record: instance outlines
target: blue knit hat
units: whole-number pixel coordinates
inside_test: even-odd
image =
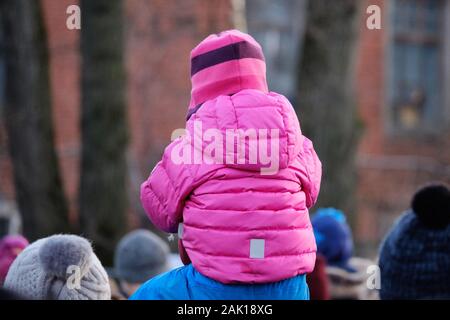
[[[450,225],[448,217],[450,216],[450,193],[441,186],[429,186],[418,191],[412,200],[412,208],[399,218],[381,246],[379,262],[381,274],[381,282],[380,299],[450,299]],[[440,208],[440,213],[436,210]]]
[[[318,251],[321,254],[326,258],[328,265],[339,267],[351,272],[356,271],[349,265],[349,261],[353,253],[353,242],[350,228],[346,221],[346,218],[343,212],[334,208],[320,208],[312,218],[312,224],[317,245]]]

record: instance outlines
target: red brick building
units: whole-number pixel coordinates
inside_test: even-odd
[[[364,132],[358,154],[358,203],[356,236],[360,243],[372,251],[398,215],[408,207],[413,193],[419,186],[430,181],[439,180],[450,184],[450,1],[446,0],[428,1],[410,0],[368,0],[366,5],[375,4],[381,8],[382,30],[369,30],[366,26],[366,16],[361,20],[360,37],[358,48],[356,75],[356,93],[357,103],[364,126]]]
[[[450,0],[366,0],[367,5],[374,4],[381,8],[382,30],[369,30],[366,26],[366,16],[362,17],[357,52],[355,81],[357,103],[364,126],[364,132],[358,154],[358,181],[356,238],[364,248],[373,249],[396,217],[407,207],[412,193],[421,184],[431,180],[443,180],[450,183],[450,69]],[[125,23],[128,115],[131,136],[128,156],[132,212],[141,212],[137,198],[139,185],[160,157],[163,148],[169,141],[172,130],[183,126],[190,91],[189,72],[189,52],[204,36],[233,26],[236,0],[154,0],[150,1],[126,0],[125,5]],[[77,0],[42,0],[49,41],[53,114],[57,151],[63,177],[65,192],[70,202],[72,219],[76,218],[79,175],[80,141],[79,119],[80,113],[80,75],[79,32],[66,29],[66,8]],[[4,131],[0,130],[0,198],[14,200],[11,164],[8,157]],[[405,21],[410,24],[405,32]]]

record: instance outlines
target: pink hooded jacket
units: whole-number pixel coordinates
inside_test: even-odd
[[[173,141],[166,149],[162,159],[153,170],[149,178],[141,187],[141,201],[150,219],[158,228],[171,233],[177,232],[178,226],[183,221],[182,243],[195,269],[204,275],[223,283],[261,283],[274,282],[310,272],[314,269],[316,246],[308,211],[316,201],[319,192],[321,176],[321,164],[313,148],[312,142],[302,135],[296,113],[287,99],[282,95],[268,91],[266,82],[264,57],[260,45],[250,36],[234,29],[206,37],[191,53],[192,92],[185,135]],[[238,132],[236,140],[229,143],[227,132]],[[227,148],[211,147],[220,140]],[[258,153],[251,152],[256,144]],[[267,154],[271,157],[272,162],[267,161]]]

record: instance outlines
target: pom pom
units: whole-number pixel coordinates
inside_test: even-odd
[[[429,228],[436,229],[442,229],[446,227],[450,224],[450,191],[446,186],[439,184],[422,187],[413,197],[411,207],[423,225]]]
[[[59,278],[65,279],[71,274],[67,272],[69,266],[79,266],[82,274],[90,263],[93,252],[91,245],[87,240],[81,237],[73,235],[55,235],[48,238],[43,244],[39,251],[39,258],[45,272]]]

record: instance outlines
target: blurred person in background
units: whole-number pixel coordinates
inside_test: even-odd
[[[0,286],[2,286],[4,282],[9,269],[12,263],[28,244],[29,244],[27,239],[20,235],[7,235],[0,240]]]
[[[308,282],[311,287],[322,287],[329,288],[329,298],[333,300],[364,300],[376,298],[376,290],[370,290],[367,286],[367,281],[368,277],[367,268],[375,263],[371,261],[363,258],[353,257],[353,241],[351,229],[347,223],[346,218],[343,212],[334,208],[319,208],[312,218],[312,224],[319,254],[323,257],[326,262],[325,270],[327,277],[319,277],[316,273],[321,272],[320,267],[320,263],[317,264],[313,274],[308,276]],[[327,284],[313,283],[315,281],[327,281]],[[325,294],[319,295],[318,299],[327,297],[325,290]]]
[[[330,300],[330,285],[326,271],[327,264],[326,260],[324,256],[318,252],[316,256],[316,260],[313,272],[307,275],[307,282],[310,292],[310,300]]]
[[[167,271],[171,267],[169,255],[169,247],[163,240],[153,233],[147,230],[142,229],[138,229],[127,234],[121,239],[116,248],[114,258],[114,269],[109,272],[112,297],[113,300],[121,300],[126,299],[134,293],[141,284],[157,275]]]
[[[6,289],[28,299],[39,300],[109,300],[111,296],[107,275],[105,270],[95,254],[89,241],[84,238],[74,235],[54,235],[36,241],[25,248],[18,256],[12,264],[8,272],[4,285]]]
[[[381,275],[381,282],[380,299],[450,299],[450,192],[447,186],[436,184],[421,188],[413,197],[410,209],[399,218],[385,239],[381,246],[379,262]]]

